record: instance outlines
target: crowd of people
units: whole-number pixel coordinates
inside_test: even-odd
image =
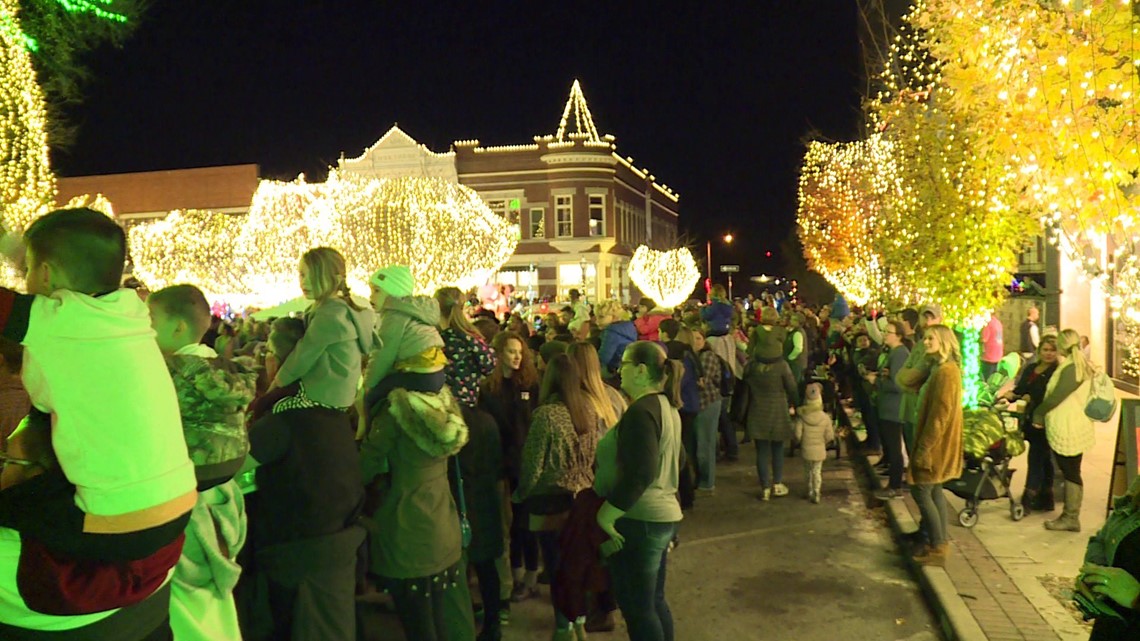
[[[146,293],[121,287],[125,246],[121,229],[97,211],[61,209],[38,220],[25,233],[28,294],[0,290],[0,354],[6,390],[0,409],[0,637],[7,639],[356,639],[356,597],[386,592],[407,639],[496,641],[510,622],[512,603],[549,598],[552,638],[568,640],[615,629],[619,611],[631,640],[672,640],[675,626],[666,595],[666,572],[685,512],[716,491],[717,464],[740,459],[742,443],[754,443],[758,501],[787,497],[783,468],[794,447],[802,458],[806,504],[823,501],[822,463],[856,415],[866,428],[865,454],[881,454],[886,483],[878,496],[894,500],[908,487],[922,511],[918,563],[944,563],[950,551],[943,484],[960,476],[963,464],[962,349],[936,304],[884,314],[849,309],[842,300],[814,310],[787,300],[730,300],[714,285],[708,303],[665,309],[645,297],[632,309],[615,300],[588,302],[574,290],[567,305],[535,318],[487,313],[455,287],[420,296],[407,265],[380,266],[371,276],[368,302],[349,294],[345,258],[333,248],[314,248],[301,257],[297,278],[310,305],[301,316],[262,320],[213,318],[205,295],[191,283]],[[1031,466],[1023,503],[1030,510],[1053,511],[1053,460],[1064,478],[1063,511],[1044,525],[1051,530],[1080,531],[1081,455],[1091,444],[1092,422],[1079,411],[1094,375],[1076,331],[1044,332],[1031,311],[1022,330],[1033,351],[1004,400],[1022,403]],[[1136,487],[1092,543],[1077,589],[1094,609],[1112,600],[1097,627],[1103,637],[1135,631],[1140,489]],[[982,364],[996,371],[1002,332],[999,324],[983,333]]]

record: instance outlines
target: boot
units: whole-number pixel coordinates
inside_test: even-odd
[[[1054,490],[1052,484],[1048,484],[1038,492],[1036,503],[1032,506],[1035,511],[1051,512],[1055,510],[1055,501]]]
[[[932,546],[928,546],[921,552],[914,556],[914,561],[921,565],[934,565],[940,567],[944,567],[950,552],[950,547],[948,541],[938,545]]]
[[[589,614],[585,623],[584,630],[588,632],[609,632],[615,630],[616,624],[613,612],[603,612],[597,611]]]
[[[1033,510],[1037,509],[1040,501],[1040,493],[1036,490],[1026,489],[1022,495],[1020,503],[1022,506],[1025,514],[1029,514]]]
[[[1061,516],[1054,520],[1046,521],[1044,525],[1046,529],[1054,531],[1065,531],[1080,532],[1079,518],[1081,505],[1083,498],[1083,486],[1072,483],[1066,482],[1064,487],[1065,495],[1065,501]]]

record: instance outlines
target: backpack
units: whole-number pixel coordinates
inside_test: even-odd
[[[1094,421],[1103,422],[1110,420],[1115,413],[1118,403],[1112,381],[1104,371],[1097,371],[1093,376],[1090,387],[1088,398],[1084,410],[1085,415]]]
[[[727,397],[732,395],[736,386],[736,378],[733,374],[730,366],[723,358],[717,355],[721,368],[721,374],[719,387],[721,397]]]

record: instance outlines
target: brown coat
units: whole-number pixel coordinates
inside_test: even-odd
[[[963,463],[963,422],[961,369],[956,362],[948,361],[936,367],[927,382],[920,399],[915,438],[915,450],[911,458],[910,474],[913,484],[938,484],[961,477]]]

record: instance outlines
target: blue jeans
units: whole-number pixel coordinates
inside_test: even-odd
[[[616,529],[625,539],[622,549],[608,558],[612,581],[613,594],[625,620],[630,641],[674,641],[674,629],[671,611],[665,599],[666,563],[668,546],[677,531],[677,523],[654,523],[623,518],[616,521]]]
[[[700,411],[696,418],[695,425],[697,447],[696,456],[698,471],[698,487],[704,489],[712,489],[715,485],[715,472],[718,434],[718,426],[721,413],[722,400],[718,400]]]
[[[940,545],[948,542],[948,513],[942,484],[913,484],[910,489],[921,515],[920,529],[924,532],[931,545]]]
[[[757,457],[756,466],[761,486],[765,488],[771,488],[774,483],[782,483],[784,456],[784,441],[755,440]]]

